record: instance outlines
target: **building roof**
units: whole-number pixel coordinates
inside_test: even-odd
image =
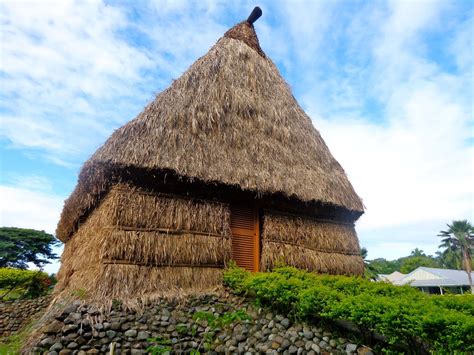
[[[379,281],[388,281],[394,283],[392,282],[397,281],[406,276],[406,274],[403,274],[397,271],[395,271],[390,274],[379,274],[378,277]]]
[[[112,180],[123,181],[123,176],[139,169],[151,175],[166,171],[185,178],[211,184],[223,184],[259,194],[279,194],[305,202],[316,202],[349,210],[357,218],[363,213],[364,207],[341,166],[334,158],[310,118],[299,105],[275,65],[261,49],[253,25],[245,20],[231,29],[202,57],[168,88],[161,93],[134,119],[115,131],[82,167],[77,186],[66,202],[57,229],[57,237],[65,241],[73,234],[83,216],[93,210],[113,184]]]
[[[413,271],[394,283],[400,285],[409,284],[416,287],[425,287],[448,286],[469,286],[469,281],[467,273],[463,270],[444,269],[424,267],[419,267]],[[471,273],[473,280],[474,278],[474,272]]]

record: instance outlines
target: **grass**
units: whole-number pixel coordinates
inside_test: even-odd
[[[25,326],[18,332],[9,336],[0,343],[0,355],[15,355],[20,353],[20,350],[24,343],[28,338],[38,321],[40,317],[36,317]]]

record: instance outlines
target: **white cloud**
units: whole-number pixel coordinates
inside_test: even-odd
[[[119,33],[129,25],[126,16],[118,9],[98,1],[79,2],[71,1],[51,2],[9,2],[0,4],[0,13],[2,44],[0,68],[2,75],[2,95],[0,104],[4,112],[0,128],[0,135],[8,139],[15,148],[38,148],[49,154],[52,160],[62,160],[66,157],[73,161],[83,153],[84,149],[89,150],[110,131],[119,112],[109,113],[110,106],[120,110],[125,108],[126,116],[120,118],[125,121],[134,110],[134,96],[144,97],[140,84],[143,80],[142,71],[151,69],[155,65],[149,53],[129,44]],[[76,134],[87,131],[87,135]]]
[[[21,187],[0,185],[0,226],[27,228],[43,230],[49,233],[54,234],[56,227],[64,201],[64,197]]]

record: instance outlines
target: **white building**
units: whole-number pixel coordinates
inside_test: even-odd
[[[447,291],[451,293],[463,293],[470,290],[469,282],[467,273],[463,270],[444,269],[424,267],[419,267],[407,275],[393,281],[387,280],[396,285],[404,285],[408,284],[430,294],[442,294]],[[471,272],[472,278],[474,281],[474,272]]]

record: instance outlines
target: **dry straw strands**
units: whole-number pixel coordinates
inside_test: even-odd
[[[359,255],[360,250],[357,236],[353,225],[344,224],[340,224],[333,222],[323,222],[304,216],[291,216],[268,211],[264,216],[264,226],[262,238],[265,241],[270,241],[305,247],[310,249],[328,252],[330,252]]]
[[[231,252],[231,239],[214,236],[210,236],[187,234],[167,234],[156,232],[144,232],[113,230],[103,240],[101,247],[101,259],[127,261],[138,264],[154,266],[185,265],[198,267],[202,265],[217,266],[224,267],[230,258]]]
[[[83,167],[76,189],[66,203],[57,231],[58,237],[65,241],[76,228],[83,214],[95,207],[109,187],[111,181],[120,182],[131,168],[148,169],[150,174],[164,170],[172,171],[181,176],[206,182],[237,186],[244,190],[257,192],[261,194],[282,194],[288,197],[295,197],[304,202],[319,201],[330,206],[340,206],[350,211],[363,212],[363,206],[341,167],[331,154],[319,133],[313,126],[311,120],[299,106],[275,65],[248,45],[252,35],[255,43],[259,43],[255,35],[239,25],[232,30],[234,38],[222,37],[206,55],[199,59],[167,89],[157,96],[138,117],[116,131]],[[243,31],[243,37],[235,36],[237,31]]]
[[[229,209],[225,204],[208,201],[200,201],[162,194],[152,193],[121,184],[113,187],[107,199],[107,208],[101,210],[108,215],[103,217],[110,226],[129,227],[133,229],[148,228],[160,228],[178,230],[190,230],[230,237],[229,218]]]
[[[228,206],[219,203],[198,201],[176,197],[162,196],[120,185],[113,188],[101,204],[66,244],[62,259],[62,266],[58,276],[57,294],[66,294],[80,290],[91,300],[99,302],[113,298],[121,299],[131,303],[159,296],[178,288],[187,288],[196,291],[207,289],[220,284],[222,270],[215,268],[224,266],[230,258],[231,246]],[[195,234],[187,230],[171,228],[196,228]],[[168,234],[160,231],[165,229],[173,232]]]
[[[304,247],[297,246],[268,241],[262,242],[261,270],[270,270],[282,262],[289,265],[299,268],[320,273],[356,275],[362,275],[364,270],[364,264],[362,258],[357,255],[348,255],[336,253],[329,253],[312,250]]]

